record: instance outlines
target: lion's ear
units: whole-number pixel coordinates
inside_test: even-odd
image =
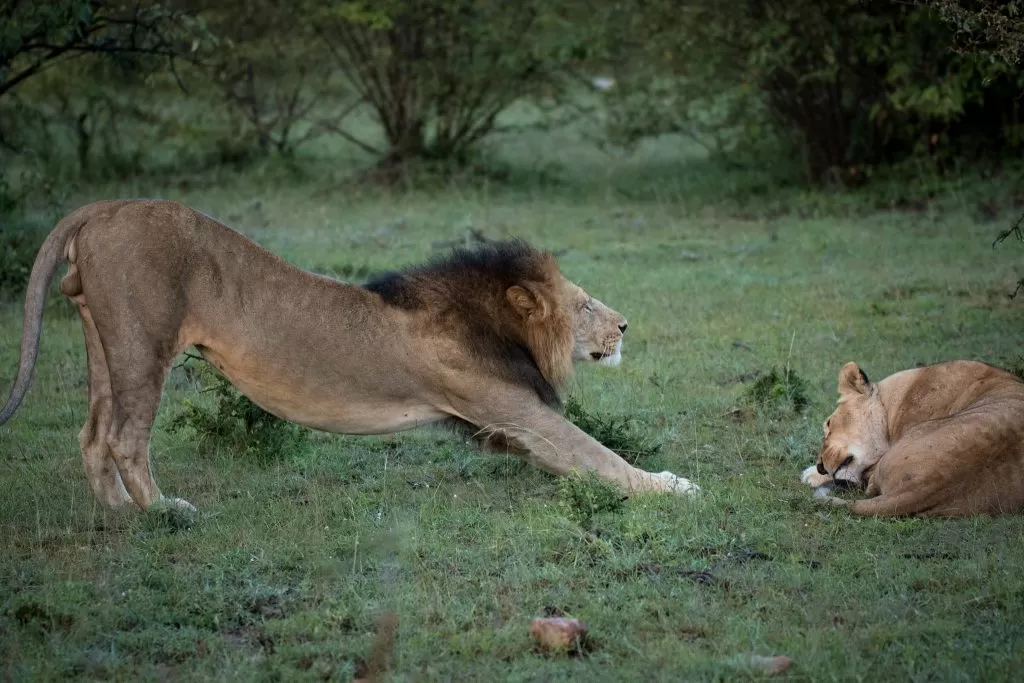
[[[519,314],[525,318],[540,320],[547,316],[547,305],[543,298],[539,296],[530,288],[514,285],[506,290],[506,297]]]
[[[845,394],[856,393],[866,395],[870,394],[873,388],[866,374],[855,362],[849,362],[844,365],[839,374],[838,389],[841,395]]]

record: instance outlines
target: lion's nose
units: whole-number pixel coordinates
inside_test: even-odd
[[[822,475],[827,475],[828,473],[824,465],[823,466],[823,462],[819,461],[816,466],[817,472]]]
[[[620,324],[619,323],[618,327],[620,330],[623,334],[626,330],[628,326],[627,322],[624,322]]]

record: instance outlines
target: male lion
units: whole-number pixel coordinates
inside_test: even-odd
[[[691,482],[667,472],[651,473],[633,467],[561,417],[557,392],[571,375],[574,360],[618,364],[626,320],[563,277],[553,256],[517,240],[454,253],[449,259],[381,277],[360,288],[300,270],[209,217],[173,201],[102,201],[78,209],[59,223],[40,248],[28,284],[20,363],[9,401],[0,413],[0,425],[10,418],[27,392],[38,351],[45,295],[51,278],[63,260],[71,263],[60,290],[78,304],[84,330],[89,370],[89,410],[79,439],[90,486],[100,501],[112,507],[132,502],[144,510],[157,502],[191,508],[188,502],[163,498],[152,476],[148,445],[165,378],[173,359],[191,344],[251,400],[275,415],[316,429],[353,434],[389,433],[445,419],[468,423],[496,442],[504,442],[536,466],[560,476],[575,468],[593,470],[629,491],[696,491]]]
[[[819,489],[815,494],[850,507],[855,514],[885,516],[916,515],[957,516],[1012,513],[1024,509],[1024,382],[1004,371],[980,362],[957,360],[899,372],[873,384],[854,362],[847,363],[839,373],[839,406],[824,425],[824,439],[816,465],[803,471],[802,481]],[[837,483],[863,487],[872,498],[850,502],[828,496],[829,485]]]

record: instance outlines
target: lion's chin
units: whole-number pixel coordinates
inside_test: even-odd
[[[610,353],[597,351],[592,352],[588,352],[578,349],[573,361],[579,361],[588,360],[600,365],[611,366],[618,366],[621,362],[622,358],[621,349],[622,344],[620,340],[616,345],[614,351]]]

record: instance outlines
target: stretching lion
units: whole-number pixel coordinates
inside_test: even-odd
[[[1024,510],[1024,382],[1003,370],[975,361],[952,361],[899,372],[873,384],[855,363],[846,363],[839,376],[839,405],[825,424],[823,445],[816,464],[803,472],[802,480],[833,502],[849,506],[855,514],[883,516],[928,515],[952,517],[979,514],[996,515]],[[828,488],[835,483],[864,487],[871,498],[851,502],[828,496]]]
[[[579,359],[618,364],[626,320],[562,276],[554,257],[515,240],[457,252],[448,259],[378,278],[361,288],[299,270],[221,223],[171,201],[106,201],[83,206],[61,221],[42,245],[29,278],[19,367],[9,400],[0,413],[0,425],[13,415],[28,389],[39,346],[46,288],[64,260],[71,263],[60,290],[79,305],[88,356],[89,409],[79,440],[90,485],[98,499],[112,508],[130,502],[145,510],[156,502],[191,508],[185,500],[163,498],[152,476],[148,444],[165,379],[174,358],[191,344],[249,398],[272,414],[316,429],[349,434],[390,433],[449,418],[472,426],[493,443],[505,444],[539,467],[558,476],[575,469],[594,471],[628,491],[696,491],[691,482],[667,472],[651,473],[635,468],[561,417],[558,395]]]

